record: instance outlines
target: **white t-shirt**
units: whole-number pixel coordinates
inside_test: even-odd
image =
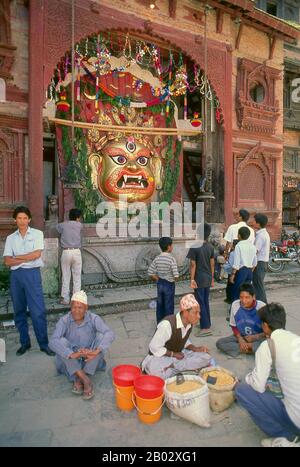
[[[256,249],[254,245],[247,240],[241,240],[236,246],[234,252],[234,260],[233,269],[238,270],[243,267],[252,268],[256,266],[257,262]]]
[[[300,429],[300,340],[300,336],[285,330],[281,329],[273,332],[271,336],[275,344],[276,360],[276,371],[284,396],[283,402],[290,418],[295,425]],[[255,367],[253,371],[246,376],[246,382],[256,391],[260,393],[265,392],[266,383],[269,376],[272,364],[272,359],[270,350],[267,341],[264,341],[259,347],[255,355]]]
[[[238,232],[241,227],[248,227],[250,231],[250,236],[248,240],[254,243],[255,239],[255,235],[254,230],[243,221],[240,222],[235,224],[230,225],[224,237],[225,240],[230,243],[233,243],[233,241],[238,239]]]

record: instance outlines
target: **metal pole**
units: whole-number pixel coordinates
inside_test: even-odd
[[[74,108],[75,86],[75,0],[72,0],[72,23],[71,27],[72,55],[71,59],[72,73],[72,84],[71,97],[72,101],[71,106],[72,126],[71,130],[72,148],[72,152],[74,152],[74,139],[75,141],[74,134]]]

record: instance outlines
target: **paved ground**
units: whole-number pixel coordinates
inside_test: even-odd
[[[90,290],[88,293],[90,307],[97,310],[101,309],[101,315],[120,313],[124,313],[130,311],[137,311],[148,308],[149,303],[156,298],[157,293],[156,288],[156,284],[152,283],[141,286],[121,287],[110,288],[108,283],[107,288]],[[300,268],[298,264],[293,263],[286,266],[285,270],[280,273],[268,273],[266,277],[266,284],[272,284],[276,283],[289,285],[296,279],[300,279]],[[0,295],[0,331],[1,329],[1,320],[11,320],[13,317],[13,308],[11,299],[9,295]],[[57,314],[66,312],[69,308],[58,304],[58,297],[54,298],[46,298],[46,307],[49,314]],[[189,281],[181,281],[176,284],[176,298],[177,304],[182,295],[190,292]],[[222,283],[216,283],[211,293],[214,298],[223,296],[226,280]]]
[[[135,412],[125,413],[116,409],[111,379],[111,367],[124,363],[138,364],[146,353],[148,343],[155,329],[155,314],[153,310],[144,310],[105,316],[105,320],[116,332],[117,337],[107,357],[108,369],[107,373],[98,373],[94,379],[96,395],[92,401],[84,401],[71,393],[70,383],[62,376],[56,376],[53,359],[40,352],[33,338],[33,350],[21,357],[16,357],[15,352],[18,346],[18,337],[15,331],[9,331],[5,333],[7,344],[7,363],[0,366],[0,446],[99,446],[103,447],[126,446],[188,446],[193,447],[216,446],[258,446],[263,435],[255,426],[246,414],[236,404],[226,412],[212,417],[212,428],[204,429],[185,421],[172,419],[169,410],[164,407],[161,421],[152,427],[139,423]],[[214,344],[219,337],[230,333],[225,317],[226,313],[226,306],[218,293],[212,303],[213,337],[203,338],[193,338],[194,343],[208,345],[213,355],[221,365],[233,371],[240,379],[253,367],[253,359],[247,356],[237,359],[231,359],[219,353]],[[300,335],[299,292],[299,281],[292,285],[270,284],[268,294],[270,299],[284,304],[288,313],[288,328]],[[51,321],[49,327],[50,334],[55,323]]]

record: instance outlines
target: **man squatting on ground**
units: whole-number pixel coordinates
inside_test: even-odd
[[[193,345],[189,338],[192,331],[193,325],[197,324],[200,318],[200,308],[198,302],[192,294],[188,294],[183,297],[180,302],[180,312],[175,315],[171,315],[165,318],[158,324],[156,332],[149,345],[149,353],[142,362],[142,370],[149,374],[157,376],[166,379],[173,376],[182,371],[199,369],[210,365],[214,365],[214,361],[209,353],[207,347],[198,347]]]
[[[97,370],[105,371],[106,363],[104,359],[105,354],[115,338],[113,331],[109,328],[99,316],[88,311],[87,296],[83,290],[74,294],[71,301],[71,311],[60,319],[57,324],[48,346],[56,353],[56,366],[58,373],[65,374],[73,384],[72,393],[82,395],[84,400],[91,399],[94,395],[93,385],[88,375],[94,375]]]
[[[242,407],[247,410],[256,425],[271,438],[262,440],[262,447],[300,447],[300,336],[285,330],[286,320],[286,314],[282,305],[275,303],[271,303],[260,309],[258,314],[262,322],[263,330],[267,338],[259,347],[255,355],[255,369],[246,376],[246,384],[238,384],[235,389],[237,400]],[[273,365],[272,361],[275,362],[276,371],[284,399],[280,399],[267,390],[267,382]],[[273,343],[273,360],[271,351]]]

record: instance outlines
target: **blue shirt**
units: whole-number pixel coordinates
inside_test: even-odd
[[[35,251],[44,249],[44,236],[42,231],[32,228],[28,227],[27,231],[24,237],[24,239],[18,230],[8,236],[6,240],[3,256],[7,256],[12,257],[20,255],[24,255]],[[44,265],[41,257],[35,260],[22,263],[19,265],[11,266],[11,270],[15,270],[19,268],[29,269],[34,268],[41,267]]]
[[[241,304],[239,299],[233,302],[231,309],[230,326],[236,327],[242,336],[248,336],[263,333],[262,327],[262,323],[257,313],[257,311],[265,305],[265,303],[260,301],[255,302],[252,308],[244,308]]]

